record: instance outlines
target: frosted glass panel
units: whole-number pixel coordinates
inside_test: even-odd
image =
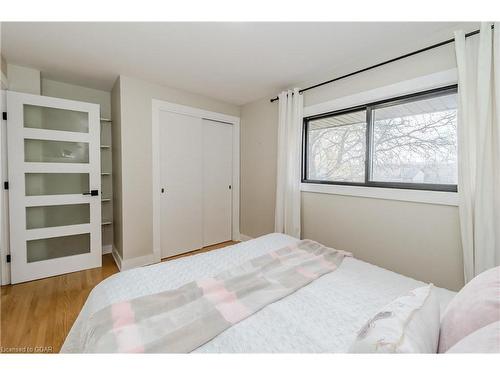
[[[26,209],[26,228],[28,229],[52,227],[70,225],[83,224],[90,223],[90,204],[71,204],[69,205],[48,206],[28,207]]]
[[[81,194],[89,191],[89,174],[85,173],[27,173],[25,176],[25,188],[27,196],[46,195],[71,194]]]
[[[83,234],[41,239],[27,241],[27,259],[28,263],[57,258],[88,253],[90,253],[90,233]]]
[[[84,112],[54,108],[30,105],[24,104],[24,126],[28,128],[37,128],[42,129],[66,131],[88,133],[89,131],[89,126],[88,113]]]
[[[53,141],[49,140],[25,139],[25,162],[46,162],[69,163],[89,163],[89,143],[80,142]]]

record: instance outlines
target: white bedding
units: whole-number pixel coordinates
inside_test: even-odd
[[[245,320],[233,326],[209,342],[197,349],[196,352],[346,352],[360,327],[380,308],[405,292],[426,284],[353,258],[345,258],[338,270],[324,276],[282,300],[271,304]],[[176,288],[191,281],[212,276],[247,260],[298,240],[282,234],[270,234],[265,236],[229,247],[150,266],[138,268],[116,274],[103,281],[93,289],[72,328],[62,348],[61,352],[81,352],[80,337],[83,322],[94,312],[112,303]],[[437,288],[442,310],[451,299],[455,293],[445,289]]]

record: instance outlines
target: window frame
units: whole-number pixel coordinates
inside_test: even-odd
[[[302,140],[301,177],[301,183],[334,185],[357,186],[371,187],[434,191],[451,192],[458,192],[457,184],[406,183],[406,182],[371,181],[372,161],[372,146],[374,122],[372,112],[377,109],[441,96],[458,93],[458,85],[454,84],[441,87],[373,102],[365,104],[315,115],[303,117]],[[365,169],[365,178],[364,182],[335,181],[327,180],[316,180],[307,178],[308,139],[309,121],[355,112],[362,111],[366,111],[366,118]]]

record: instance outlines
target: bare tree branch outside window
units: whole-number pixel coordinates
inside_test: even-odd
[[[456,93],[395,105],[372,109],[373,123],[371,166],[371,181],[407,183],[456,184],[457,180],[457,126]],[[308,142],[307,179],[314,180],[344,182],[365,182],[366,118],[366,110],[345,114],[310,121],[308,128]]]

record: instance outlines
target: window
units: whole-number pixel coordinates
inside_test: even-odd
[[[457,191],[457,85],[437,89],[327,114],[310,117],[304,119],[303,182],[432,190]]]
[[[362,182],[365,180],[366,132],[366,110],[362,110],[323,118],[315,120],[311,120],[308,125],[308,132],[307,136],[308,142],[308,178],[314,180],[328,180],[348,182]]]

